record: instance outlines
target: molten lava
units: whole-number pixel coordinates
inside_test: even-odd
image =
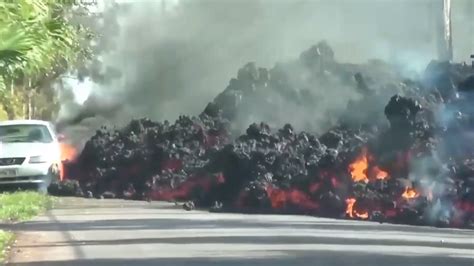
[[[352,198],[350,198],[346,200],[347,207],[346,208],[346,213],[350,218],[354,218],[353,215],[353,207],[356,201],[356,199]]]
[[[375,179],[380,180],[384,180],[388,178],[389,174],[376,165],[374,166],[370,166],[374,161],[374,157],[368,153],[367,148],[363,148],[361,154],[357,157],[355,161],[349,165],[349,172],[351,175],[353,182],[363,182],[367,183]]]
[[[312,211],[319,209],[319,204],[315,202],[307,195],[303,192],[299,190],[295,189],[286,190],[275,188],[268,186],[266,190],[269,198],[271,202],[272,208],[277,209],[284,209],[288,207],[288,205],[300,206],[303,210]]]
[[[77,151],[75,147],[66,143],[60,143],[60,150],[61,154],[60,158],[62,163],[61,162],[60,169],[60,180],[63,180],[65,176],[64,162],[67,161],[72,161],[76,158],[77,154]]]
[[[360,213],[359,213],[356,211],[354,211],[355,214],[358,218],[363,219],[368,219],[369,217],[369,216],[367,211]]]
[[[406,187],[404,193],[403,192],[402,197],[408,200],[409,199],[417,198],[419,195],[419,193],[415,190],[412,188],[410,188]]]
[[[346,200],[347,207],[346,208],[346,213],[350,218],[354,218],[367,219],[369,218],[368,212],[366,211],[357,211],[354,207],[355,202],[356,204],[356,199],[352,198],[350,198]]]
[[[376,165],[373,169],[373,172],[376,179],[383,180],[387,178],[388,177],[388,173],[382,170],[377,166]]]
[[[349,165],[349,171],[351,175],[354,182],[364,182],[368,184],[369,180],[366,173],[367,173],[368,164],[367,151],[366,149],[363,149],[361,154],[354,162]]]
[[[61,161],[74,160],[77,154],[77,150],[71,145],[64,143],[60,143],[61,157]]]
[[[205,192],[209,191],[213,184],[220,182],[221,177],[218,176],[217,179],[211,176],[191,176],[184,182],[178,185],[174,188],[170,187],[160,187],[157,189],[153,190],[149,193],[148,197],[153,200],[164,200],[168,201],[175,200],[186,200],[189,196],[194,194],[199,191]]]

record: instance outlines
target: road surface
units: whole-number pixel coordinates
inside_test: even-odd
[[[196,211],[187,212],[167,203],[155,203],[108,200],[62,199],[62,206],[30,222],[14,226],[18,233],[18,240],[10,258],[10,265],[48,266],[71,265],[139,265],[181,266],[210,265],[269,265],[274,266],[285,265],[339,266],[343,265],[360,266],[389,266],[396,265],[413,266],[418,265],[441,266],[474,265],[474,231],[391,225],[366,222],[328,219],[298,216],[219,214]]]

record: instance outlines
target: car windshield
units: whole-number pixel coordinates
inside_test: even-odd
[[[53,139],[47,127],[43,125],[5,125],[0,127],[0,142],[6,143],[21,142],[30,142],[49,143],[53,141]]]

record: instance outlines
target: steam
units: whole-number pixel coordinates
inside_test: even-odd
[[[129,1],[119,5],[127,12],[117,13],[117,21],[120,27],[119,36],[111,36],[107,41],[116,45],[102,56],[103,65],[117,67],[122,76],[107,82],[87,84],[87,89],[79,89],[80,85],[68,83],[72,90],[89,96],[88,100],[64,100],[58,122],[78,140],[87,138],[101,125],[122,125],[131,119],[145,116],[155,120],[173,120],[182,114],[197,114],[225,88],[238,69],[248,62],[255,62],[259,66],[270,68],[277,62],[285,62],[298,57],[300,53],[321,40],[327,40],[335,52],[337,61],[360,63],[372,58],[378,58],[403,67],[404,75],[416,73],[436,55],[433,16],[433,0],[374,1],[314,0],[297,1],[249,0],[178,0],[158,1]],[[290,103],[280,95],[269,94],[268,98],[285,107],[270,115],[279,118],[278,123],[295,123],[297,128],[310,128],[316,131],[323,130],[319,120],[307,121],[316,116],[326,116],[328,112],[334,115],[345,108],[350,100],[358,96],[342,84],[337,88],[330,88],[314,84],[312,89],[320,94],[319,104],[315,104],[309,109]],[[462,0],[453,2],[453,17],[455,60],[465,60],[470,52],[461,35],[474,28],[472,15],[474,11],[470,0]],[[254,114],[241,113],[238,123],[243,125],[267,118],[268,110],[259,110],[259,102],[253,102],[248,109]]]

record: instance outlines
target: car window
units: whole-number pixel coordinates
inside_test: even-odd
[[[0,141],[5,143],[20,142],[30,142],[49,143],[53,141],[53,139],[47,127],[43,125],[6,125],[4,126],[0,126]]]

